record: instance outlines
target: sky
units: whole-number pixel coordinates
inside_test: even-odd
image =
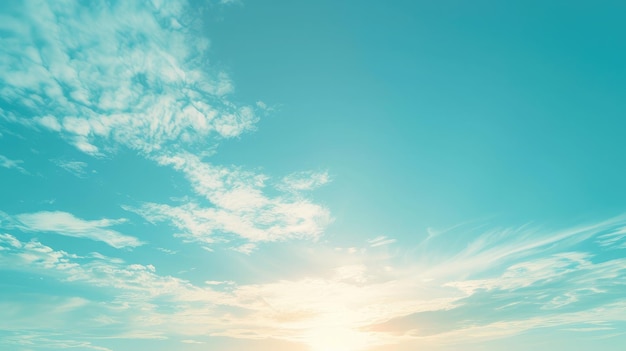
[[[365,2],[353,0],[73,1],[1,1],[0,6],[0,349],[23,351],[75,350],[121,351],[141,349],[160,351],[368,351],[620,350],[626,346],[626,124],[625,5],[619,1],[423,1]]]

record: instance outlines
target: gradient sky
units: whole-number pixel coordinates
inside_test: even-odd
[[[10,1],[0,3],[0,350],[311,351],[370,351],[623,350],[626,345],[626,53],[626,6],[623,2],[543,1],[237,1]]]

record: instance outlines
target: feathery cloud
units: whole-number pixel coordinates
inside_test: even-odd
[[[88,164],[85,162],[77,161],[57,160],[52,161],[58,166],[80,178],[82,178],[86,176]]]
[[[3,167],[9,169],[14,169],[24,174],[28,174],[28,173],[24,168],[19,165],[23,163],[23,161],[19,160],[13,160],[6,157],[2,155],[0,155],[0,167]]]
[[[14,216],[7,216],[4,218],[10,218],[13,223],[7,227],[14,228],[27,232],[49,232],[72,237],[85,238],[96,241],[101,241],[113,247],[118,248],[136,247],[144,244],[135,237],[122,234],[114,230],[107,228],[126,222],[126,219],[111,219],[89,220],[80,219],[69,213],[58,211],[44,211],[40,212],[19,214]]]
[[[328,183],[330,179],[328,172],[319,172],[305,171],[303,172],[299,172],[293,173],[283,178],[282,182],[277,187],[281,190],[290,192],[309,191]]]
[[[332,220],[328,209],[304,199],[287,195],[272,197],[265,195],[263,191],[267,179],[264,175],[225,167],[215,166],[200,160],[197,156],[190,154],[178,154],[173,156],[161,156],[157,161],[162,165],[168,165],[183,173],[189,181],[197,194],[209,200],[213,206],[203,207],[194,202],[176,206],[163,204],[147,203],[137,209],[131,209],[152,222],[168,221],[181,231],[180,235],[188,240],[211,243],[217,240],[227,239],[230,234],[252,242],[277,241],[293,238],[317,239]]]
[[[396,240],[395,239],[391,239],[386,236],[380,236],[373,239],[367,240],[370,245],[370,247],[375,247],[388,245],[396,242]]]

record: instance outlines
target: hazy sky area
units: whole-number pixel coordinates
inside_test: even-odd
[[[625,350],[626,342],[626,4],[622,1],[303,1],[299,0],[143,1],[8,1],[0,1],[0,351],[134,351],[415,351]]]

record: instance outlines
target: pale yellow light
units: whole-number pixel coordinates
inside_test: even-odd
[[[368,335],[364,333],[359,332],[343,327],[324,327],[320,328],[317,328],[308,335],[307,339],[307,343],[310,347],[312,351],[357,351],[364,350],[368,343]]]

